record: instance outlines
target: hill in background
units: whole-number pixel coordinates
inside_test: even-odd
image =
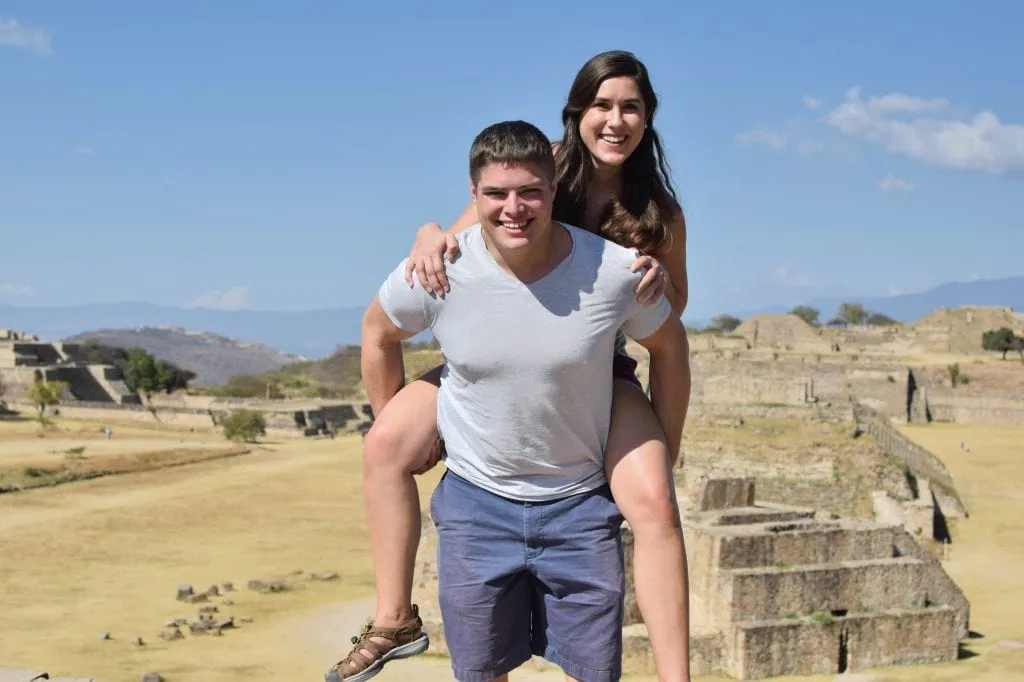
[[[204,393],[225,397],[278,398],[319,398],[365,400],[366,394],[361,382],[360,359],[361,350],[359,346],[350,345],[337,348],[334,353],[320,360],[299,362],[281,367],[275,370],[256,374],[234,376],[223,385],[203,390]],[[431,341],[419,343],[410,341],[403,344],[405,366],[407,381],[412,380],[443,362],[443,358],[435,342]]]
[[[196,379],[191,383],[199,387],[220,385],[237,375],[255,374],[273,370],[289,364],[304,361],[303,357],[287,353],[256,343],[234,339],[207,332],[194,332],[179,328],[157,327],[143,327],[132,329],[104,329],[88,332],[64,339],[71,344],[92,341],[105,345],[123,348],[141,347],[154,356],[196,373]]]

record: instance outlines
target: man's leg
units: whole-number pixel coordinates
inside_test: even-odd
[[[672,472],[677,453],[667,453],[663,432],[651,405],[640,388],[626,381],[616,379],[610,432],[606,452],[606,468],[614,498],[630,526],[634,540],[633,565],[634,584],[638,604],[647,628],[658,678],[662,682],[689,682],[689,604],[688,573],[684,543]]]
[[[567,679],[579,682],[617,682],[621,677],[624,574],[621,539],[622,516],[612,500],[609,488],[605,486],[598,490],[533,507],[527,528],[538,528],[536,535],[529,534],[538,549],[528,553],[528,564],[534,572],[538,608],[534,618],[534,652],[561,667]]]
[[[438,542],[437,551],[438,597],[454,677],[461,682],[487,682],[507,680],[507,674],[531,657],[530,636],[532,604],[529,577],[525,572],[524,505],[492,494],[448,472],[441,480],[431,499],[431,516],[437,528]]]

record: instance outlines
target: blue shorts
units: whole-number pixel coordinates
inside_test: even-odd
[[[454,675],[461,682],[488,682],[520,666],[534,655],[542,656],[583,682],[616,682],[621,675],[624,574],[620,527],[623,519],[607,487],[550,502],[523,502],[501,497],[474,485],[448,471],[432,494],[430,511],[438,532],[439,602]]]

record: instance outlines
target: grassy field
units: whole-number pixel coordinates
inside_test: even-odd
[[[186,464],[247,453],[251,447],[227,442],[218,433],[172,433],[128,427],[116,426],[116,436],[106,440],[100,427],[90,422],[65,421],[43,425],[27,421],[5,422],[0,431],[0,493],[49,486],[103,476],[131,473]]]
[[[334,440],[269,443],[244,455],[0,496],[0,665],[48,670],[52,674],[90,675],[103,682],[136,682],[144,671],[159,671],[171,682],[316,680],[347,647],[347,641],[372,609],[372,580],[361,498],[360,441],[356,436]],[[972,600],[972,628],[985,636],[966,643],[974,657],[952,664],[871,671],[860,679],[878,681],[1024,680],[1024,651],[1009,648],[1001,642],[1024,642],[1024,623],[1018,613],[1024,602],[1024,494],[1019,483],[1024,473],[1024,431],[928,426],[907,432],[941,456],[951,469],[973,515],[958,525],[948,568]],[[169,643],[156,637],[165,620],[192,615],[198,609],[175,600],[176,585],[189,582],[198,589],[231,580],[238,588],[220,614],[254,619],[221,637],[190,637]],[[388,682],[417,678],[422,682],[452,679],[446,661],[423,657],[389,666],[377,679]],[[0,423],[0,454],[21,446],[32,426]],[[248,579],[291,579],[293,588],[275,595],[246,590]],[[339,581],[310,581],[294,572],[338,571]],[[526,671],[515,674],[515,680],[561,680],[557,673]],[[162,437],[149,429],[116,435],[126,438]],[[435,471],[420,486],[425,500],[439,472]],[[136,649],[128,641],[138,634],[147,644]],[[960,440],[969,442],[971,454],[959,451]],[[66,431],[40,438],[68,439]],[[184,438],[175,431],[164,438]]]

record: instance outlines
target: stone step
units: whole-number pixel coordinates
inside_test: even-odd
[[[700,521],[701,525],[718,526],[730,526],[769,523],[779,523],[810,519],[814,518],[815,510],[798,508],[773,507],[756,506],[752,507],[740,507],[700,513]]]
[[[925,566],[918,558],[901,557],[897,558],[862,560],[792,568],[774,566],[720,571],[718,589],[713,597],[717,602],[710,610],[716,623],[784,618],[788,615],[838,611],[857,612],[873,612],[891,609],[916,609],[925,607],[926,596],[922,588]]]
[[[710,675],[718,671],[724,656],[725,639],[720,632],[696,631],[691,632],[689,644],[691,675],[696,676]],[[623,628],[623,673],[627,675],[656,675],[647,628],[642,624],[635,624]]]
[[[726,658],[729,662],[728,674],[738,679],[749,680],[796,675],[830,675],[890,665],[905,665],[957,660],[958,643],[954,625],[955,609],[944,606],[930,608],[905,610],[891,609],[877,612],[837,613],[824,612],[793,619],[769,620],[735,624],[730,639],[733,649]]]
[[[897,529],[872,523],[847,520],[839,521],[820,521],[801,519],[796,521],[759,524],[741,529],[730,527],[721,531],[712,527],[706,531],[718,537],[717,561],[719,569],[733,569],[763,567],[790,567],[829,564],[862,560],[885,559],[894,557],[895,535]]]

